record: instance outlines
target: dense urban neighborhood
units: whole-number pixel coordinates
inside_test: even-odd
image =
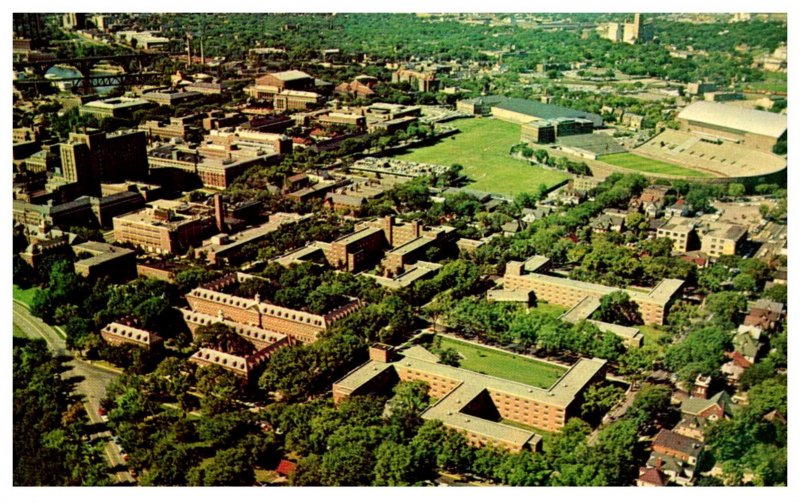
[[[13,15],[13,485],[22,486],[626,486],[788,486],[787,343],[787,14],[769,14],[269,14],[22,13]]]

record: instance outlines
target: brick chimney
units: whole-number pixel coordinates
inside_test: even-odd
[[[369,347],[369,354],[370,360],[383,363],[388,363],[392,361],[393,357],[393,347],[388,345],[379,343],[375,343]]]
[[[219,232],[225,232],[225,227],[224,223],[222,198],[221,194],[218,193],[214,195],[214,204],[215,216],[217,228]]]
[[[393,216],[388,215],[384,217],[384,229],[385,237],[390,246],[393,246],[393,228],[394,224],[393,220]]]

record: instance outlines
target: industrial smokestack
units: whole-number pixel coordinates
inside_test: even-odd
[[[214,194],[214,206],[216,222],[217,228],[220,233],[225,232],[222,197],[221,194]]]

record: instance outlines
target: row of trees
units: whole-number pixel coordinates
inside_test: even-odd
[[[90,440],[86,414],[80,397],[74,393],[75,381],[62,376],[68,369],[64,359],[53,356],[49,351],[44,340],[14,337],[12,354],[13,368],[13,482],[15,486],[101,486],[110,483],[101,440]]]
[[[587,62],[598,68],[615,69],[628,74],[653,76],[684,82],[700,80],[724,82],[759,80],[761,72],[751,67],[752,59],[747,52],[736,52],[735,47],[741,43],[772,50],[786,40],[786,24],[778,22],[757,22],[732,24],[716,23],[699,25],[664,19],[656,20],[657,41],[644,44],[616,44],[595,35],[585,38],[569,30],[529,30],[511,25],[493,26],[475,26],[459,23],[452,19],[437,19],[435,23],[412,15],[399,14],[293,15],[215,14],[212,19],[189,13],[174,15],[152,15],[143,21],[146,26],[163,30],[174,42],[173,51],[180,51],[187,27],[205,31],[206,54],[242,60],[250,47],[286,47],[285,65],[298,67],[323,59],[321,49],[332,47],[340,49],[339,59],[343,61],[361,60],[365,52],[363,42],[369,40],[369,56],[379,62],[408,60],[413,57],[431,58],[442,61],[458,60],[486,62],[490,58],[482,52],[512,47],[517,49],[504,56],[503,63],[514,73],[530,71],[543,62],[564,65],[574,62]],[[699,53],[688,59],[672,57],[666,44],[685,45],[690,38],[696,50],[699,38],[708,54]],[[335,75],[337,81],[350,81],[361,69],[353,68]],[[703,37],[694,33],[700,25]]]
[[[247,397],[246,391],[235,376],[215,366],[197,367],[183,359],[171,357],[161,362],[155,370],[147,375],[123,375],[109,385],[103,405],[108,412],[108,424],[129,456],[128,466],[140,473],[139,484],[161,486],[184,485],[218,486],[223,485],[252,485],[255,481],[254,467],[275,465],[280,455],[273,435],[262,432],[257,423],[258,417],[243,406],[241,400]]]
[[[262,300],[289,308],[305,310],[317,314],[324,314],[347,303],[353,296],[368,301],[374,299],[375,289],[372,281],[366,278],[346,273],[341,274],[331,270],[326,270],[315,264],[308,262],[285,267],[275,262],[266,265],[260,274],[260,278],[253,278],[243,281],[236,289],[235,294],[249,298],[259,295]]]
[[[442,295],[433,303],[426,307],[426,311],[435,319],[443,317],[450,326],[458,327],[459,331],[469,336],[476,336],[499,345],[515,344],[526,349],[539,349],[548,354],[561,354],[568,353],[617,361],[625,351],[620,337],[610,332],[604,333],[593,324],[586,322],[573,324],[562,321],[558,315],[539,310],[528,311],[518,306],[505,303],[493,303],[470,297],[455,302],[450,296]]]

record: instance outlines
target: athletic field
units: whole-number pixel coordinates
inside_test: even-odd
[[[460,367],[469,370],[545,389],[549,388],[560,377],[567,371],[563,367],[521,356],[480,346],[463,341],[437,336],[442,349],[451,348],[457,351],[462,358],[460,362]]]
[[[495,119],[485,118],[472,118],[453,121],[447,124],[458,128],[460,132],[453,136],[445,138],[432,145],[409,150],[394,158],[410,161],[445,165],[460,164],[465,167],[463,173],[474,181],[467,188],[486,192],[511,195],[523,192],[535,193],[542,182],[550,188],[567,179],[567,175],[559,171],[530,166],[527,162],[511,158],[508,154],[511,147],[519,143],[521,126]]]
[[[706,177],[711,176],[706,173],[694,170],[665,162],[644,157],[627,152],[601,156],[597,160],[613,165],[628,169],[655,174],[694,177]]]

